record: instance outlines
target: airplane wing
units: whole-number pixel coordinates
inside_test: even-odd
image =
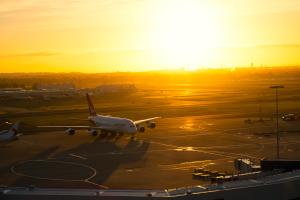
[[[134,121],[134,124],[137,125],[143,123],[149,122],[159,118],[162,118],[160,117],[152,117],[154,118],[150,118],[141,120]]]
[[[89,129],[95,129],[100,130],[108,128],[106,127],[102,127],[98,126],[92,127],[94,126],[74,126],[70,125],[72,126],[36,126],[39,128],[64,128],[66,129],[71,128],[79,130],[80,129],[84,129],[82,130]]]

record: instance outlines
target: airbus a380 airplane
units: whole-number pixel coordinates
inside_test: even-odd
[[[159,118],[161,117],[156,117],[135,121],[126,118],[122,118],[102,115],[98,115],[96,112],[90,97],[89,94],[86,94],[87,102],[88,102],[89,114],[88,120],[91,121],[94,126],[38,126],[41,128],[66,128],[66,132],[70,135],[74,135],[76,129],[87,129],[91,135],[96,136],[97,136],[99,130],[103,133],[124,133],[131,134],[132,138],[137,132],[144,132],[146,127],[141,124],[145,124],[150,128],[155,128],[156,126],[154,120]]]
[[[17,123],[13,124],[9,130],[6,130],[0,131],[0,141],[2,141],[6,142],[18,139],[18,135],[19,136],[21,135],[19,134],[18,133],[19,122],[15,122]]]

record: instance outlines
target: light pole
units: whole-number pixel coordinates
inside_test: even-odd
[[[275,89],[276,93],[276,123],[277,139],[277,160],[279,160],[279,138],[280,140],[279,135],[279,121],[278,106],[278,89],[280,88],[284,88],[284,86],[282,85],[274,85],[269,87],[272,89]]]

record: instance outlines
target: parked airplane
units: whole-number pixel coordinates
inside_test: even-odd
[[[76,131],[76,129],[87,129],[91,135],[96,136],[97,136],[99,130],[103,133],[119,133],[124,134],[122,133],[132,134],[132,138],[137,132],[144,132],[146,127],[141,124],[146,124],[148,128],[155,128],[157,124],[153,121],[161,117],[156,117],[135,121],[131,120],[127,118],[122,118],[102,115],[98,115],[95,110],[94,106],[88,93],[86,95],[89,111],[89,115],[88,120],[95,126],[38,126],[41,128],[66,128],[66,132],[70,135],[74,135]]]
[[[20,135],[19,133],[18,135],[19,122],[17,122],[13,124],[9,130],[4,130],[0,131],[0,141],[10,141],[18,139],[18,138]]]

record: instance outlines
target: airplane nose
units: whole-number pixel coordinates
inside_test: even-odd
[[[137,131],[137,129],[135,127],[130,129],[130,133],[136,133]]]

